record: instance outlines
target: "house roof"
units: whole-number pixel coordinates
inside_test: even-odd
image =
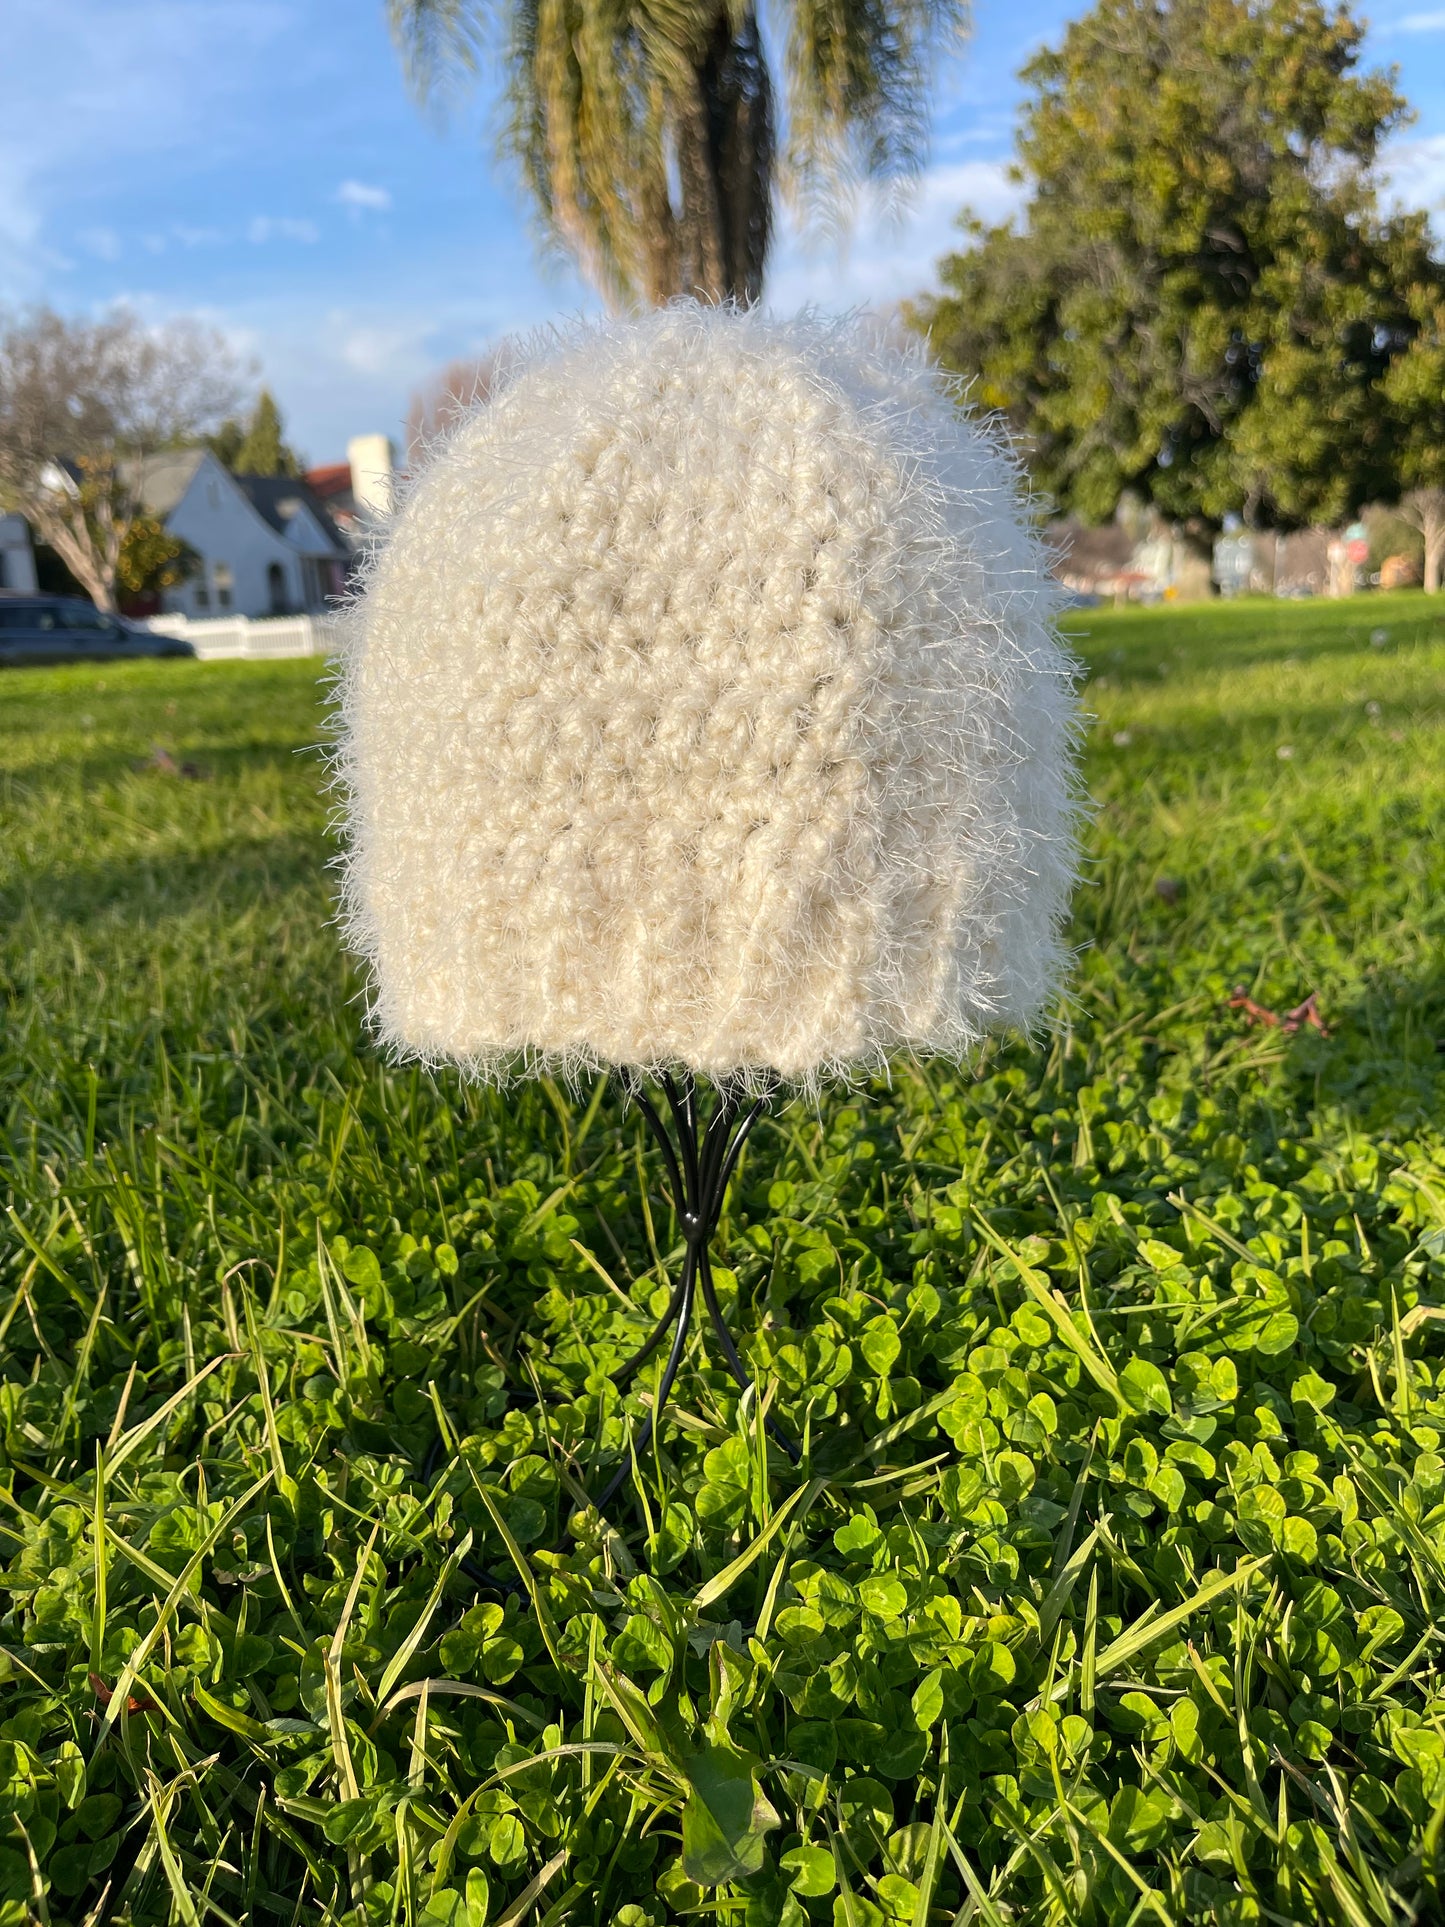
[[[236,474],[232,479],[247,497],[259,515],[277,532],[285,534],[294,515],[303,506],[308,510],[335,553],[343,557],[349,552],[324,503],[306,481],[292,477],[268,477]]]
[[[307,481],[292,477],[269,477],[229,474],[218,461],[217,466],[246,498],[257,514],[277,533],[287,536],[290,522],[299,508],[306,508],[331,553],[342,559],[349,557],[349,547],[322,499]],[[156,453],[121,465],[124,472],[133,476],[139,466],[139,498],[146,512],[163,522],[178,505],[206,459],[214,459],[206,447]]]
[[[209,451],[202,448],[162,452],[145,457],[141,462],[139,492],[142,503],[148,514],[162,520],[177,506]]]
[[[327,502],[334,497],[352,493],[352,475],[349,461],[313,469],[306,472],[304,479],[318,497]]]

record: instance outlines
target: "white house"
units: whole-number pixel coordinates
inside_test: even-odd
[[[350,552],[326,510],[305,481],[287,477],[235,476],[209,451],[191,449],[147,458],[139,490],[145,509],[193,550],[201,562],[194,576],[163,594],[163,611],[195,618],[233,613],[253,617],[322,612],[343,587]]]
[[[308,470],[305,479],[324,506],[353,553],[363,553],[385,522],[393,507],[396,482],[394,447],[389,437],[377,432],[352,437],[347,446],[347,462]]]
[[[34,593],[37,586],[34,556],[28,526],[23,516],[14,513],[0,516],[0,589],[23,593]]]

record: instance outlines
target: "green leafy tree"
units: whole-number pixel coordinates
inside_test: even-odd
[[[1028,197],[1018,225],[972,226],[974,246],[942,263],[943,291],[911,311],[945,364],[975,381],[977,398],[1004,411],[1028,443],[1036,480],[1061,504],[1089,519],[1106,518],[1127,485],[1171,515],[1240,513],[1252,526],[1336,519],[1364,499],[1394,494],[1398,426],[1380,385],[1419,327],[1417,291],[1442,287],[1423,215],[1382,213],[1373,171],[1381,139],[1408,116],[1390,74],[1356,72],[1363,27],[1344,10],[1309,0],[1104,0],[1029,64],[1016,168]]]
[[[1399,446],[1399,474],[1403,488],[1399,512],[1422,539],[1424,551],[1424,586],[1427,592],[1439,592],[1445,572],[1445,295],[1436,284],[1420,283],[1410,292],[1416,331],[1408,349],[1393,362],[1384,386],[1395,417]]]
[[[204,443],[230,472],[237,472],[236,465],[239,452],[246,438],[246,424],[235,418],[227,418],[214,433],[203,437]]]
[[[777,21],[785,124],[779,128],[768,51],[750,0],[610,0],[496,0],[388,0],[392,27],[419,91],[431,96],[448,81],[464,80],[495,52],[505,77],[504,149],[518,168],[550,241],[568,251],[612,301],[657,303],[681,294],[752,301],[760,294],[772,231],[775,191],[784,185],[806,213],[840,208],[859,181],[896,181],[916,171],[924,150],[928,83],[934,56],[965,27],[968,0],[790,0]]]
[[[154,516],[143,512],[131,518],[121,540],[117,563],[117,588],[126,597],[135,598],[177,586],[194,572],[200,560],[195,551]]]
[[[300,472],[297,457],[284,440],[282,420],[278,406],[269,389],[262,387],[245,434],[228,465],[237,474],[269,477],[295,476]]]

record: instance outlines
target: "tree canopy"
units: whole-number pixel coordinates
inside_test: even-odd
[[[1432,285],[1418,284],[1409,291],[1416,329],[1408,348],[1394,360],[1384,383],[1397,434],[1400,478],[1405,487],[1400,507],[1405,519],[1423,538],[1425,588],[1433,593],[1445,582],[1445,291],[1438,282]]]
[[[232,473],[273,477],[299,475],[302,464],[284,438],[284,426],[279,408],[270,390],[262,387],[248,420],[226,419],[213,434],[204,437],[206,444]]]
[[[974,245],[941,264],[942,291],[912,310],[945,364],[973,382],[975,399],[1004,412],[1025,441],[1036,480],[1060,505],[1094,521],[1108,516],[1125,487],[1136,488],[1166,513],[1280,526],[1338,518],[1362,501],[1396,492],[1406,396],[1391,400],[1387,380],[1445,285],[1423,215],[1382,210],[1374,171],[1381,141],[1409,112],[1389,73],[1357,71],[1363,25],[1319,0],[1103,0],[1028,64],[1016,169],[1028,195],[1018,223],[969,226]]]
[[[270,477],[297,476],[300,466],[296,456],[284,439],[282,418],[277,404],[269,389],[263,387],[258,396],[246,434],[237,451],[234,466],[235,473]]]
[[[767,39],[749,0],[505,0],[389,0],[391,26],[423,95],[474,74],[484,58],[499,57],[507,96],[501,144],[517,168],[549,238],[571,254],[599,288],[617,303],[660,303],[680,294],[753,301],[761,291],[772,232],[774,193],[785,186],[804,210],[842,206],[859,180],[895,181],[916,171],[925,147],[929,77],[936,52],[963,32],[968,0],[786,0]],[[782,126],[769,54],[773,44],[782,58]]]

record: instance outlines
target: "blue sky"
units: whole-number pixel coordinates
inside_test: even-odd
[[[567,265],[541,261],[517,195],[495,161],[482,99],[441,118],[421,114],[403,84],[378,0],[7,0],[0,32],[0,302],[48,301],[64,311],[94,310],[123,299],[145,315],[200,314],[223,330],[277,392],[293,438],[314,463],[341,459],[348,435],[372,428],[398,434],[410,391],[451,357],[476,351],[497,335],[595,304]],[[963,202],[997,218],[1012,204],[1005,176],[1020,63],[1078,10],[1052,0],[976,0],[975,31],[965,51],[940,78],[933,157],[904,219],[890,223],[865,207],[847,246],[807,246],[788,230],[775,256],[767,297],[775,308],[891,301],[926,286]],[[1392,142],[1387,165],[1400,200],[1431,208],[1445,234],[1445,3],[1403,0],[1372,15],[1371,62],[1396,65],[1419,119]]]

